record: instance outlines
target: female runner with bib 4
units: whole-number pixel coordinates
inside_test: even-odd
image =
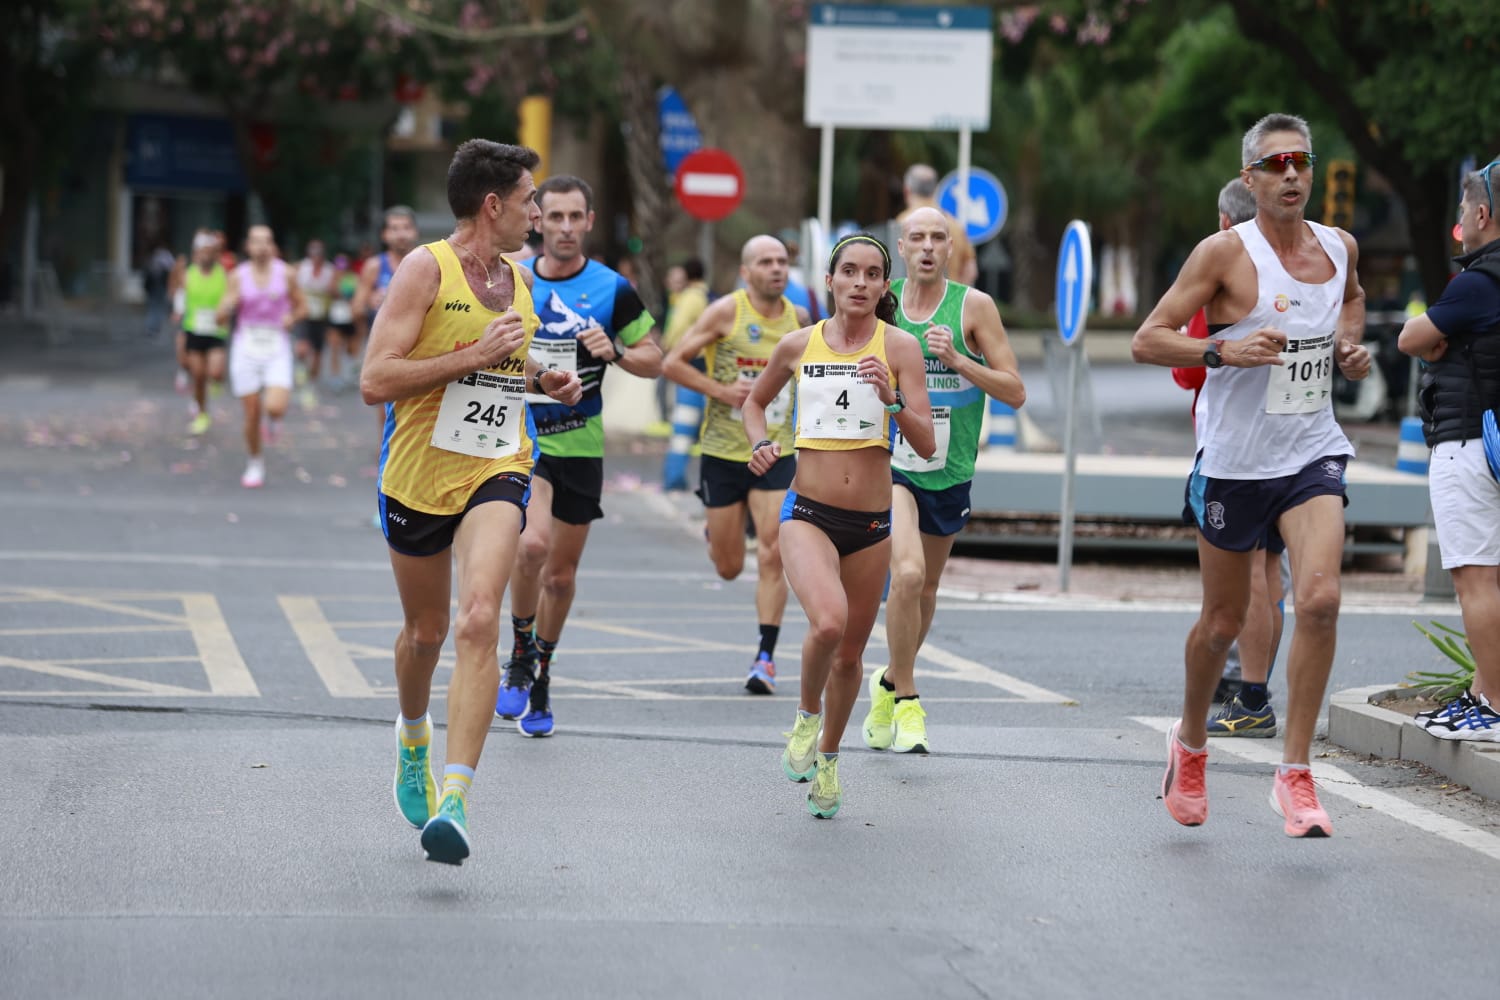
[[[833,249],[825,282],[835,304],[831,319],[783,336],[742,409],[747,437],[755,443],[749,465],[752,474],[763,475],[781,456],[781,444],[767,440],[766,409],[789,380],[797,380],[796,447],[800,453],[796,474],[781,513],[780,543],[787,580],[808,615],[809,627],[803,646],[799,711],[782,758],[783,770],[795,782],[813,781],[807,805],[814,817],[830,818],[839,810],[838,748],[862,682],[862,653],[875,620],[890,559],[891,445],[896,428],[923,458],[936,450],[921,346],[915,337],[891,324],[896,304],[889,291],[891,262],[886,246],[869,234],[859,232],[840,241]]]

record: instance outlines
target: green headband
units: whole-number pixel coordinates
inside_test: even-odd
[[[857,234],[845,238],[835,245],[831,252],[829,265],[831,269],[840,249],[851,242],[862,241],[867,242],[877,247],[880,251],[887,271],[891,268],[891,260],[885,246],[879,241],[873,237],[865,234]]]

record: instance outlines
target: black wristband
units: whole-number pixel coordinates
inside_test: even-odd
[[[538,395],[547,395],[541,384],[540,379],[543,372],[539,369],[532,377],[532,385],[534,393]]]
[[[763,439],[756,443],[752,448],[752,454],[761,448],[771,446],[774,442],[770,439]]]
[[[607,363],[614,364],[618,363],[625,357],[625,352],[621,350],[618,344],[612,342],[612,345],[615,351],[615,356]]]

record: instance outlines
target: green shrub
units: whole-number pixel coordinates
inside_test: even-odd
[[[1427,671],[1413,671],[1407,674],[1408,686],[1433,699],[1446,702],[1456,697],[1471,686],[1475,672],[1475,662],[1471,648],[1464,633],[1434,621],[1429,622],[1433,627],[1445,634],[1439,635],[1423,627],[1420,623],[1413,621],[1414,627],[1431,641],[1444,655],[1457,664],[1459,669],[1446,673]]]

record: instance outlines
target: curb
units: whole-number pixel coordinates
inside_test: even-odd
[[[1500,802],[1500,744],[1442,740],[1411,725],[1407,716],[1372,704],[1390,695],[1411,697],[1411,691],[1382,685],[1337,691],[1331,698],[1328,720],[1328,737],[1330,741],[1351,751],[1388,759],[1401,759],[1423,763],[1454,782],[1468,786],[1474,793]]]

